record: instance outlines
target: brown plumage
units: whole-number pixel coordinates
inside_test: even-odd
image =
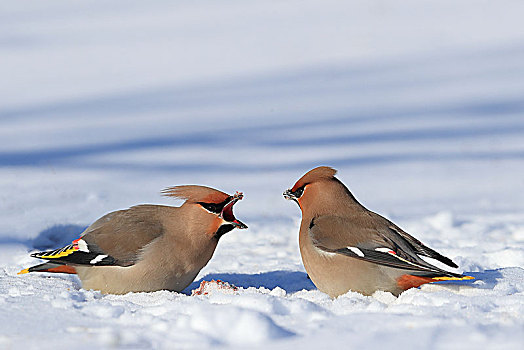
[[[91,225],[71,245],[52,251],[35,253],[31,256],[48,260],[48,262],[20,271],[20,274],[31,272],[48,272],[77,273],[85,289],[99,290],[104,293],[119,294],[130,292],[147,292],[165,289],[175,291],[181,291],[189,285],[211,258],[221,236],[235,228],[247,229],[247,226],[235,218],[233,211],[234,204],[243,198],[242,192],[230,195],[208,187],[190,185],[172,187],[164,190],[162,194],[186,200],[180,207],[156,205],[140,205],[106,214]]]
[[[451,267],[458,267],[452,261],[422,243],[382,216],[368,210],[358,202],[345,185],[335,177],[336,171],[329,167],[317,167],[300,178],[291,189],[284,192],[284,198],[296,201],[302,212],[302,219],[299,234],[299,245],[303,263],[308,274],[317,288],[333,297],[343,294],[350,290],[369,295],[378,290],[388,291],[396,295],[409,288],[418,286],[425,283],[443,280],[471,279],[471,277],[453,273],[440,269],[426,262],[420,256],[431,257]]]

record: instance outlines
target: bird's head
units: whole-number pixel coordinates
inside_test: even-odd
[[[293,186],[293,187],[283,192],[284,199],[292,200],[296,202],[303,211],[304,208],[304,201],[307,202],[309,197],[312,196],[312,188],[317,187],[319,184],[334,180],[335,178],[336,170],[330,167],[325,166],[321,166],[313,169],[308,172],[299,179]]]
[[[197,206],[208,213],[213,215],[217,218],[218,227],[214,235],[218,238],[235,228],[246,229],[246,225],[235,217],[233,213],[233,208],[234,204],[243,198],[243,194],[240,192],[230,195],[210,187],[194,185],[183,185],[164,189],[162,192],[163,195],[182,199],[186,201],[184,204]]]

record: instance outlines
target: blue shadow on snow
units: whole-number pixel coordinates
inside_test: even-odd
[[[40,232],[39,235],[32,240],[31,243],[32,248],[43,250],[52,249],[56,249],[65,246],[69,244],[74,240],[80,237],[80,234],[88,227],[86,226],[70,224],[58,224],[50,227]]]
[[[84,225],[66,224],[58,224],[43,230],[35,238],[30,239],[15,237],[0,237],[0,244],[21,244],[30,249],[44,250],[55,249],[69,245],[74,240],[80,237],[81,233],[88,227]]]
[[[258,288],[263,287],[271,290],[277,287],[279,287],[286,291],[286,293],[292,293],[304,290],[312,290],[317,288],[314,285],[304,272],[284,270],[274,271],[252,274],[230,273],[214,273],[206,275],[201,279],[190,284],[183,292],[187,294],[190,294],[192,290],[197,289],[202,281],[221,280],[232,284],[238,287],[247,288],[251,287]]]

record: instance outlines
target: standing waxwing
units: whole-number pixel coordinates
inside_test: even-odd
[[[19,274],[31,272],[49,272],[76,273],[82,282],[82,287],[112,294],[124,294],[130,292],[148,292],[162,290],[181,291],[189,285],[211,258],[221,236],[235,228],[246,229],[246,225],[234,217],[233,205],[244,196],[238,192],[232,196],[205,186],[187,185],[168,188],[162,191],[164,195],[186,200],[180,207],[157,205],[139,205],[107,214],[88,227],[72,244],[56,250],[30,254],[34,257],[48,260],[47,262],[22,270]]]
[[[296,201],[302,212],[302,219],[299,234],[299,243],[303,264],[309,276],[318,289],[334,298],[351,290],[368,296],[379,290],[390,292],[396,295],[407,289],[434,281],[473,279],[473,277],[448,272],[426,262],[420,256],[430,257],[454,268],[459,267],[449,259],[423,244],[390,221],[366,208],[359,203],[345,185],[335,177],[336,170],[323,166],[311,170],[296,182],[292,188],[284,192],[284,198]]]

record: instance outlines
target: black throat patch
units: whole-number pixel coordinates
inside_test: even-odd
[[[215,231],[214,237],[218,240],[225,234],[229,232],[235,228],[236,227],[232,224],[224,224],[220,226],[216,232]]]

